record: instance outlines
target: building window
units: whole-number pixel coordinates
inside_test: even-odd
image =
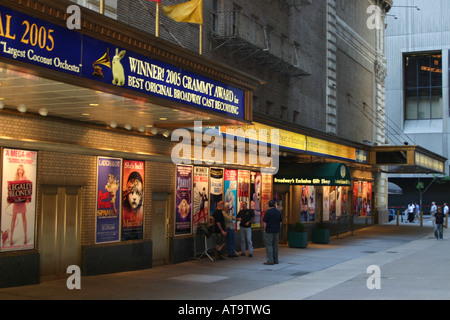
[[[266,114],[268,115],[272,115],[273,107],[273,103],[269,101],[266,101]]]
[[[410,54],[404,56],[405,88],[405,116],[406,120],[430,119],[442,119],[443,115],[442,100],[442,57],[441,53],[427,53],[423,54]]]
[[[280,119],[285,120],[287,120],[287,114],[288,112],[286,107],[282,106],[280,108]]]
[[[117,19],[117,1],[119,0],[71,0],[71,1],[87,8],[94,11],[99,12],[100,12],[100,2],[102,2],[104,6],[104,15],[114,19]]]
[[[293,114],[293,122],[295,123],[299,123],[300,117],[300,113],[298,111],[294,111]]]

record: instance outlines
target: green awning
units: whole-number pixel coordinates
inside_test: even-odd
[[[319,164],[280,164],[280,168],[273,179],[274,184],[301,185],[335,186],[351,186],[351,175],[347,165],[340,163],[321,163]]]

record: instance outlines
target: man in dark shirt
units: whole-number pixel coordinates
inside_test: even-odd
[[[282,218],[281,212],[277,208],[276,202],[272,199],[269,203],[270,209],[266,212],[263,219],[263,223],[265,236],[266,251],[266,255],[267,261],[263,264],[268,265],[278,264],[278,252],[279,238],[279,234],[281,230]]]
[[[221,256],[221,251],[225,243],[227,233],[225,225],[225,220],[223,214],[224,201],[218,201],[216,209],[213,214],[215,228],[216,240],[216,252],[215,254],[216,260],[221,260],[225,259]]]
[[[435,214],[435,228],[434,233],[436,240],[443,240],[443,230],[444,218],[445,218],[441,208],[439,207],[438,206],[437,211]]]
[[[248,242],[249,257],[252,257],[253,252],[251,226],[254,220],[254,214],[253,210],[247,209],[247,202],[241,202],[240,206],[240,210],[241,209],[237,215],[237,221],[240,221],[241,239],[241,249],[242,251],[241,256],[245,256],[246,249],[246,245]]]

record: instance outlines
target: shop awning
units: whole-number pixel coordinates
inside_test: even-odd
[[[411,145],[405,145],[403,146],[377,146],[371,148],[369,160],[370,164],[378,166],[383,171],[389,173],[420,173],[445,174],[445,162],[447,159],[419,146]]]
[[[351,186],[351,175],[347,165],[340,163],[323,163],[317,164],[280,164],[280,168],[278,172],[274,177],[274,184],[295,185],[307,185],[330,186]]]
[[[402,188],[400,187],[396,184],[392,182],[388,182],[388,194],[393,195],[402,195],[403,193]]]

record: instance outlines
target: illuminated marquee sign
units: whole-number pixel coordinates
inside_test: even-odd
[[[115,86],[147,94],[172,101],[176,103],[181,103],[240,119],[245,119],[245,91],[151,58],[135,53],[105,42],[86,36],[74,31],[34,18],[4,7],[0,6],[0,56],[63,72]]]

